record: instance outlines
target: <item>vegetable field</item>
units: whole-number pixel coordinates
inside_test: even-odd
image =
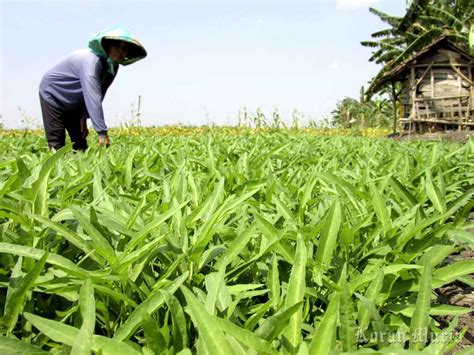
[[[441,354],[453,347],[462,334],[452,335],[458,318],[472,309],[439,303],[434,290],[455,281],[473,286],[474,261],[457,259],[456,254],[474,245],[469,216],[474,206],[474,141],[461,144],[430,142],[396,142],[388,139],[353,137],[318,137],[295,133],[275,132],[235,135],[220,134],[212,131],[183,137],[137,136],[116,138],[109,149],[100,149],[93,143],[85,154],[74,154],[68,147],[54,153],[48,151],[43,137],[11,137],[0,140],[0,298],[1,322],[0,353],[29,352],[124,354],[200,353],[217,354],[269,354],[278,353],[321,354],[377,350],[397,353],[422,351],[429,354]],[[454,315],[448,328],[443,329],[436,316]]]

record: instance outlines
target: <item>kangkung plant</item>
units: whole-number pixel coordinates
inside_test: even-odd
[[[48,151],[42,137],[2,138],[0,168],[0,296],[1,323],[0,352],[4,353],[145,354],[201,353],[218,354],[276,353],[327,354],[334,352],[379,352],[443,354],[457,342],[451,335],[459,316],[472,310],[439,302],[434,290],[455,281],[472,285],[473,261],[460,261],[457,255],[474,244],[468,217],[473,207],[474,147],[472,140],[463,145],[434,142],[398,142],[382,139],[356,137],[319,137],[291,131],[265,132],[241,135],[219,135],[212,131],[188,136],[118,136],[108,150],[93,146],[85,153],[73,153],[68,146],[56,152]],[[439,315],[455,316],[446,330],[436,320]]]

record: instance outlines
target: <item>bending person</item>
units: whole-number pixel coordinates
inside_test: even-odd
[[[106,146],[110,145],[107,126],[105,122],[102,102],[107,90],[113,81],[117,73],[119,64],[128,65],[146,57],[146,51],[139,41],[130,34],[125,28],[117,27],[112,27],[99,32],[90,40],[88,49],[77,50],[46,72],[41,81],[39,91],[44,126],[48,144],[51,149],[58,149],[65,146],[66,130],[73,144],[73,149],[83,151],[87,149],[87,118],[91,119],[93,128],[98,134],[98,144]]]

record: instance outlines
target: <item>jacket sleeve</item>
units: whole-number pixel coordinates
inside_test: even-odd
[[[98,135],[106,135],[108,130],[105,122],[102,104],[102,97],[103,99],[100,76],[102,66],[99,58],[95,58],[89,59],[89,58],[83,62],[78,74],[81,84],[85,106],[91,119],[94,130],[100,134]]]

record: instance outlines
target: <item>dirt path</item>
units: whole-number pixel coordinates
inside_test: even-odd
[[[474,131],[464,131],[460,132],[455,132],[445,133],[443,132],[435,133],[415,134],[411,134],[404,132],[389,135],[389,137],[398,140],[430,140],[439,141],[462,142],[466,142],[469,138],[474,140]]]
[[[471,287],[461,282],[455,282],[435,290],[438,295],[438,299],[439,303],[467,307],[469,307],[474,310],[474,292]],[[467,329],[461,341],[457,344],[455,348],[445,354],[453,354],[458,351],[474,346],[474,311],[471,311],[470,313],[460,316],[458,324],[453,333],[458,334],[464,330],[462,329]],[[474,260],[474,253],[472,249],[468,249],[452,257],[461,260]],[[435,318],[443,327],[447,327],[453,316],[440,316]]]

